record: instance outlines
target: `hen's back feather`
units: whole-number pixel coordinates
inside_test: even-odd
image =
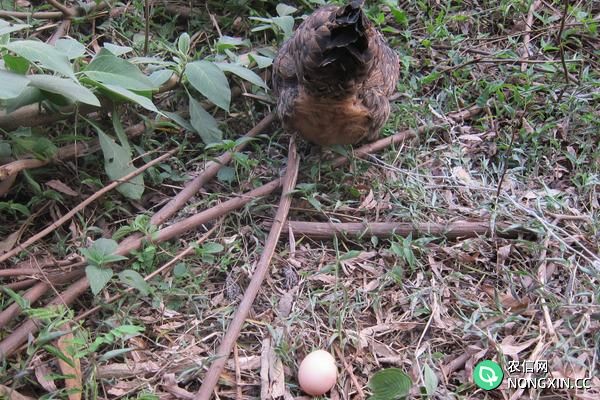
[[[364,13],[358,1],[342,7],[328,6],[318,9],[301,24],[291,38],[283,44],[274,62],[273,73],[273,86],[278,98],[277,112],[287,128],[297,130],[302,136],[318,144],[355,143],[364,139],[375,139],[390,113],[388,98],[395,90],[399,69],[397,54],[388,46],[380,33],[376,31]]]

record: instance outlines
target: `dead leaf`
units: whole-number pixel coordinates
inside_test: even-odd
[[[514,336],[506,336],[500,345],[501,350],[502,348],[502,353],[506,356],[512,356],[515,360],[519,360],[519,353],[530,347],[533,344],[540,340],[536,337],[533,338],[520,344],[515,344],[516,340]]]
[[[5,399],[5,398],[9,400],[34,400],[34,398],[22,395],[22,394],[11,388],[3,385],[0,385],[0,398]]]
[[[65,387],[67,390],[69,400],[80,400],[82,397],[82,376],[80,360],[72,355],[75,351],[73,344],[74,337],[72,333],[67,333],[59,338],[56,343],[56,347],[61,351],[66,360],[58,358],[59,367],[63,375],[68,376],[65,379]],[[62,326],[67,329],[70,329],[69,323]]]
[[[46,185],[51,188],[61,193],[66,194],[66,195],[75,197],[79,195],[78,193],[62,182],[58,180],[51,180],[46,182]]]
[[[14,246],[18,240],[21,234],[21,230],[17,230],[19,231],[14,232],[9,235],[4,240],[0,241],[0,254],[3,254],[13,249]]]

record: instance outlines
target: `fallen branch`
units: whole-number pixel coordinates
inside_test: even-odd
[[[453,240],[460,238],[470,238],[482,236],[489,236],[493,233],[499,237],[510,239],[515,239],[521,236],[536,237],[534,232],[520,228],[512,228],[506,224],[495,224],[496,231],[491,230],[490,221],[457,221],[444,224],[430,223],[382,222],[345,223],[289,221],[284,228],[285,233],[289,227],[295,236],[305,236],[314,239],[331,239],[337,236],[359,237],[359,238],[375,236],[385,238],[397,235],[405,237],[412,235],[412,237],[429,236],[438,236]]]
[[[196,400],[209,400],[235,343],[239,335],[254,301],[268,272],[271,260],[289,212],[292,198],[291,191],[295,189],[299,164],[294,137],[293,135],[289,145],[287,170],[283,181],[283,188],[278,210],[264,247],[263,252],[236,312],[216,353],[215,358],[203,380],[201,387],[195,397]]]
[[[45,282],[38,282],[35,286],[28,290],[22,297],[26,301],[31,304],[38,300],[39,298],[45,294],[49,287],[49,285]],[[2,329],[11,321],[18,316],[21,311],[21,308],[18,303],[14,302],[0,313],[0,329]]]
[[[0,17],[5,18],[32,19],[71,19],[75,17],[81,17],[92,14],[92,13],[101,11],[110,6],[106,1],[98,3],[94,1],[75,7],[67,7],[54,0],[50,0],[47,2],[60,11],[28,12],[10,11],[0,10]]]
[[[142,173],[149,168],[159,163],[165,159],[176,153],[179,149],[173,149],[132,172],[104,187],[82,202],[59,219],[51,224],[46,228],[23,243],[16,246],[10,251],[0,256],[0,263],[6,261],[25,249],[29,246],[47,235],[72,218],[76,214],[88,205],[116,187]]]

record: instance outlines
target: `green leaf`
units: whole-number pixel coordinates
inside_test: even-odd
[[[200,136],[203,142],[208,144],[222,141],[222,133],[218,127],[217,122],[212,115],[205,111],[201,104],[189,95],[189,107],[191,124],[194,129]]]
[[[3,35],[18,31],[31,27],[31,25],[25,24],[15,24],[11,22],[8,22],[2,19],[0,19],[0,36]]]
[[[423,375],[426,392],[428,396],[433,396],[438,386],[438,379],[434,371],[430,368],[428,364],[424,365]]]
[[[143,296],[147,296],[150,292],[150,287],[140,274],[133,270],[129,269],[121,272],[119,275],[120,280],[125,284],[134,288],[138,290]]]
[[[260,69],[266,68],[272,65],[273,61],[273,59],[271,58],[251,53],[247,56],[255,62]]]
[[[244,79],[253,84],[266,89],[268,88],[266,84],[261,77],[254,72],[247,68],[241,65],[222,62],[214,63],[223,71],[233,73],[243,79]]]
[[[117,180],[137,169],[132,164],[131,154],[121,146],[116,143],[114,139],[105,134],[101,129],[93,124],[99,135],[100,144],[104,155],[105,165],[105,170],[110,179]],[[128,198],[136,200],[140,199],[144,191],[144,183],[143,174],[141,174],[118,186],[117,190]]]
[[[207,243],[203,245],[200,249],[200,252],[204,254],[213,254],[222,252],[224,250],[224,246],[218,243],[210,242],[212,243]]]
[[[13,151],[16,155],[31,154],[36,158],[42,160],[48,160],[55,156],[58,150],[58,148],[46,137],[32,134],[30,129],[23,129],[10,133],[9,135],[12,141],[13,147]]]
[[[92,105],[93,106],[100,107],[100,103],[97,97],[87,88],[69,79],[59,77],[50,75],[29,75],[28,77],[31,81],[30,86],[49,92],[61,95],[72,100]]]
[[[29,85],[29,80],[21,75],[4,70],[5,69],[0,69],[0,82],[2,82],[2,85],[0,85],[0,100],[6,100],[15,98],[19,96],[25,89]]]
[[[407,396],[410,392],[412,384],[410,377],[401,370],[397,368],[388,368],[379,371],[372,376],[368,384],[373,393],[371,397],[372,400],[390,400],[399,399]]]
[[[109,51],[116,56],[118,56],[129,53],[129,52],[133,51],[133,48],[128,46],[123,46],[117,45],[107,42],[106,41],[103,45],[104,48]]]
[[[202,60],[190,63],[186,66],[185,74],[191,85],[209,100],[222,109],[228,112],[231,98],[231,93],[228,81],[224,73],[217,66],[210,62]]]
[[[119,86],[99,83],[97,83],[98,87],[105,90],[116,99],[121,100],[127,100],[137,104],[150,111],[159,112],[158,110],[152,101],[146,97],[138,94],[134,92]]]
[[[178,39],[177,44],[179,52],[183,54],[187,55],[190,49],[190,38],[189,33],[186,32],[182,33]]]
[[[294,18],[286,15],[287,16],[283,16],[277,17],[272,18],[272,22],[280,28],[284,32],[284,36],[286,40],[288,38],[292,35],[294,23]]]
[[[25,75],[29,69],[30,65],[29,61],[23,57],[10,55],[11,54],[5,54],[3,57],[4,63],[6,68],[11,71],[17,73],[21,75]]]
[[[189,131],[195,131],[194,127],[186,120],[178,114],[176,113],[165,111],[161,111],[164,115],[172,120],[181,127]]]
[[[217,179],[222,182],[230,183],[234,181],[235,177],[235,172],[234,168],[227,166],[222,166],[219,170],[217,174]]]
[[[101,49],[92,62],[82,72],[89,78],[106,86],[111,85],[134,91],[151,91],[157,88],[149,78],[141,72],[139,68],[133,64],[116,56],[106,49]]]
[[[64,53],[70,59],[75,59],[81,57],[85,54],[86,49],[84,45],[77,41],[71,38],[62,38],[57,40],[55,45],[56,49]]]
[[[166,69],[161,69],[163,70],[158,70],[153,72],[148,78],[153,84],[154,86],[158,88],[169,80],[173,74],[173,71]]]
[[[27,87],[18,97],[11,99],[6,102],[6,112],[10,113],[19,108],[27,105],[40,102],[44,100],[44,96],[42,92],[38,89],[33,87]]]
[[[90,284],[91,289],[93,294],[96,295],[103,289],[113,276],[113,270],[109,268],[105,268],[92,265],[88,265],[85,270],[86,271],[86,275]]]
[[[355,250],[351,250],[344,254],[339,257],[339,261],[343,261],[358,257],[361,253],[361,251]]]
[[[31,40],[24,40],[11,42],[6,45],[7,49],[33,63],[37,63],[43,68],[54,71],[70,78],[76,80],[71,63],[66,55],[52,46],[45,43]]]
[[[278,3],[276,7],[277,14],[281,17],[283,17],[294,13],[298,10],[296,8],[282,3]]]
[[[235,48],[239,46],[248,46],[249,42],[240,38],[228,36],[221,36],[217,42],[215,46],[218,52],[222,52],[228,49]]]

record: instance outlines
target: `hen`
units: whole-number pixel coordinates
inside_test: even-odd
[[[345,6],[326,6],[317,10],[302,22],[291,38],[284,43],[274,60],[273,73],[273,89],[278,98],[277,113],[286,129],[299,132],[305,139],[320,145],[351,144],[366,140],[375,140],[390,114],[389,96],[394,92],[398,78],[399,62],[396,53],[388,46],[383,37],[375,28],[364,13],[361,1],[355,0]]]

